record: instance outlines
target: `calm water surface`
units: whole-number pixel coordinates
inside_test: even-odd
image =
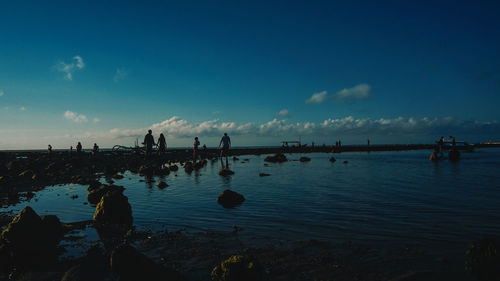
[[[485,235],[500,235],[500,149],[485,149],[470,153],[462,153],[462,159],[458,164],[444,160],[436,164],[428,161],[429,151],[353,153],[331,154],[320,153],[303,155],[297,154],[287,155],[289,160],[297,160],[302,156],[309,156],[313,161],[304,163],[292,161],[264,166],[264,156],[243,156],[232,162],[231,168],[236,174],[228,178],[219,176],[220,162],[210,163],[202,169],[189,175],[182,169],[163,178],[170,186],[161,191],[154,185],[160,178],[147,179],[127,172],[125,178],[114,183],[124,187],[133,211],[134,223],[139,229],[170,230],[186,229],[190,231],[217,230],[230,231],[233,225],[244,228],[240,235],[249,240],[274,240],[317,239],[341,242],[349,240],[363,243],[395,245],[415,244],[431,248],[438,252],[458,252],[463,253],[468,243]],[[34,199],[3,210],[18,211],[30,204],[38,214],[56,214],[65,222],[91,219],[95,206],[85,205],[87,186],[67,185],[47,188],[37,194]],[[225,209],[216,203],[217,196],[225,189],[231,189],[244,195],[246,199],[242,205],[233,209]],[[332,155],[338,160],[334,163],[327,161]],[[259,177],[259,173],[270,173],[270,177]],[[71,199],[71,195],[79,195],[77,199]],[[246,163],[240,163],[245,158],[250,160]]]

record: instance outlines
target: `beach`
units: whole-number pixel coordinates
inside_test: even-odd
[[[477,174],[476,170],[461,172],[457,168],[492,160],[488,147],[471,154],[463,153],[464,160],[458,164],[446,161],[437,165],[427,160],[428,146],[403,146],[364,148],[345,147],[333,154],[331,148],[321,147],[285,151],[281,148],[231,149],[230,167],[236,174],[226,177],[216,175],[221,166],[215,150],[207,150],[201,165],[187,170],[192,151],[184,149],[173,151],[166,156],[147,159],[130,151],[106,152],[93,157],[88,154],[25,152],[4,153],[7,181],[3,182],[2,191],[8,186],[19,187],[3,196],[3,218],[4,225],[25,206],[31,206],[43,214],[58,215],[66,225],[68,233],[63,240],[67,253],[56,266],[60,275],[83,259],[91,245],[102,245],[102,255],[109,256],[118,241],[126,240],[153,261],[177,272],[189,280],[206,280],[215,266],[228,257],[238,254],[252,257],[261,263],[263,271],[269,280],[387,280],[407,275],[411,278],[436,278],[440,280],[472,280],[464,271],[465,252],[470,243],[483,234],[496,234],[497,230],[484,228],[492,218],[477,210],[479,230],[462,236],[455,234],[472,228],[453,225],[453,217],[469,215],[474,222],[476,213],[457,213],[457,205],[435,201],[448,192],[446,188],[436,193],[431,201],[425,200],[423,185],[432,189],[433,181],[441,177],[443,187],[456,184],[454,178]],[[133,231],[109,236],[93,230],[92,216],[96,205],[87,202],[87,187],[98,181],[109,186],[123,186],[134,216]],[[246,199],[241,206],[227,209],[217,204],[216,197],[225,187],[244,194]],[[387,172],[396,169],[403,171],[416,171],[418,177],[408,176],[403,183]],[[271,153],[285,152],[286,162],[276,163],[265,161]],[[421,178],[430,169],[434,171],[425,185]],[[426,223],[428,214],[437,213],[437,218]],[[165,189],[157,187],[158,182],[169,183]],[[385,176],[383,181],[377,181],[376,173]],[[300,182],[309,192],[293,185]],[[455,199],[458,204],[468,204],[464,201]],[[400,187],[411,193],[401,193]],[[405,220],[408,226],[397,224]],[[423,202],[415,202],[421,195]],[[441,232],[434,228],[441,224]],[[376,189],[385,186],[384,192]],[[482,201],[486,207],[489,201]]]

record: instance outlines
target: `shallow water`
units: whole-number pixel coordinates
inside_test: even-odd
[[[484,235],[500,235],[500,149],[484,149],[471,153],[462,153],[462,160],[456,164],[445,160],[435,164],[427,160],[431,151],[387,152],[327,154],[323,153],[286,155],[289,160],[297,160],[302,156],[311,157],[311,162],[292,161],[264,166],[264,156],[243,156],[237,161],[230,161],[231,168],[236,174],[229,177],[219,177],[220,162],[209,163],[206,167],[189,175],[182,169],[163,178],[169,185],[166,189],[160,190],[154,185],[160,178],[147,179],[127,172],[124,179],[114,182],[124,187],[133,211],[134,223],[139,229],[170,230],[186,229],[190,231],[216,230],[231,231],[233,225],[243,228],[241,234],[244,239],[260,241],[319,239],[337,242],[352,241],[374,245],[417,245],[438,253],[463,254],[468,244]],[[56,214],[64,222],[93,219],[94,206],[85,203],[87,186],[67,185],[46,188],[29,201],[0,211],[18,211],[28,204],[39,214]],[[246,199],[242,205],[232,209],[223,209],[215,200],[224,189],[231,189],[244,195]],[[328,161],[332,155],[338,160],[334,164]],[[259,177],[259,173],[270,173],[269,177]],[[245,158],[250,160],[246,163],[240,163]],[[77,199],[71,199],[71,195],[78,195]]]

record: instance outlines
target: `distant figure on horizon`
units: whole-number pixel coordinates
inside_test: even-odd
[[[195,137],[193,145],[193,162],[196,162],[198,151],[198,147],[200,144],[198,137]]]
[[[82,151],[82,146],[81,142],[78,142],[77,146],[76,147],[76,151],[77,153],[81,153]]]
[[[452,148],[455,148],[456,146],[456,141],[454,136],[450,136],[450,137],[452,144]]]
[[[148,130],[148,134],[146,134],[144,140],[142,144],[146,146],[146,157],[150,156],[152,152],[153,146],[154,144],[155,146],[154,138],[152,134],[152,129]]]
[[[226,168],[229,168],[228,161],[228,155],[229,149],[231,145],[231,141],[229,135],[228,137],[227,133],[224,133],[224,135],[221,139],[219,145],[219,149],[222,143],[222,148],[220,153],[221,163],[223,163],[223,155],[225,155],[226,161]]]
[[[48,153],[51,154],[52,152],[52,147],[49,143],[48,148]]]
[[[94,142],[93,151],[92,149],[92,154],[93,156],[97,155],[97,154],[99,151],[99,146],[95,143]]]
[[[439,139],[438,143],[439,153],[442,154],[444,142],[444,138],[443,136]]]
[[[206,144],[203,144],[202,149],[203,149],[203,153],[202,155],[203,159],[206,159],[207,157],[207,148]]]
[[[166,152],[166,140],[162,132],[159,137],[158,142],[157,142],[159,147],[158,154],[160,155]]]
[[[72,154],[73,150],[73,146],[70,146],[70,154]]]

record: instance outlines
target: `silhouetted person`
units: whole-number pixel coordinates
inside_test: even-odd
[[[202,147],[203,151],[203,159],[206,159],[207,157],[207,147],[205,143]]]
[[[451,136],[450,137],[452,144],[452,148],[455,148],[456,146],[456,142],[455,137]]]
[[[224,133],[224,135],[221,139],[219,145],[219,149],[222,143],[222,148],[220,154],[221,162],[222,164],[222,160],[224,154],[225,155],[226,161],[226,168],[228,168],[229,167],[228,162],[228,157],[229,149],[231,144],[230,137],[226,134],[228,133]]]
[[[444,142],[444,138],[443,136],[439,139],[438,143],[439,153],[442,154]]]
[[[196,162],[198,151],[198,147],[200,144],[199,139],[198,141],[198,137],[195,137],[193,145],[193,161]]]
[[[150,156],[152,152],[153,146],[154,144],[155,146],[154,139],[154,138],[152,134],[152,130],[148,130],[148,134],[145,135],[144,141],[142,144],[146,146],[146,156]]]
[[[99,147],[95,142],[93,148],[92,153],[94,156],[98,154],[97,153],[99,152]]]
[[[73,150],[73,146],[70,146],[70,154],[72,154]]]
[[[51,154],[52,152],[52,147],[49,143],[48,148],[48,153]]]
[[[82,151],[82,146],[81,142],[78,142],[77,146],[76,147],[76,151],[77,153],[81,153]]]
[[[163,134],[164,133],[161,133],[158,140],[157,145],[158,143],[159,149],[158,154],[160,154],[160,155],[166,152],[166,140]]]

